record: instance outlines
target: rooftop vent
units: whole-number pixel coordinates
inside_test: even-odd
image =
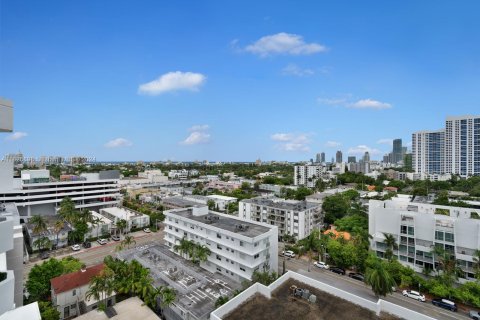
[[[244,231],[248,230],[249,226],[248,225],[240,224],[236,224],[235,226],[235,230],[238,231]]]

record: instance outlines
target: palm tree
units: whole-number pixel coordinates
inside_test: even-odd
[[[29,220],[29,224],[30,222],[33,226],[33,233],[38,234],[42,233],[47,230],[47,224],[46,220],[43,216],[37,215],[33,215]]]
[[[64,197],[60,203],[60,207],[58,211],[58,216],[69,223],[69,224],[73,225],[76,220],[78,211],[75,208],[75,204],[71,199],[70,197]]]
[[[478,249],[476,250],[475,251],[473,257],[474,266],[475,278],[480,281],[480,250]]]
[[[458,266],[454,255],[447,251],[442,247],[438,246],[434,246],[432,250],[433,256],[434,258],[434,262],[438,264],[438,267],[435,268],[437,272],[437,276],[440,277],[440,271],[442,271],[441,278],[443,282],[449,286],[453,285],[453,284],[463,272],[463,270]]]
[[[92,226],[92,228],[95,228],[96,230],[96,238],[100,237],[99,236],[99,231],[98,227],[101,223],[102,225],[102,219],[98,218],[100,217],[92,216],[91,222]]]
[[[176,299],[176,292],[173,288],[167,287],[163,287],[161,291],[160,297],[162,301],[161,304],[164,307],[170,306]]]
[[[368,216],[366,206],[364,206],[361,202],[355,201],[353,202],[352,203],[350,208],[348,211],[349,215],[358,215],[366,217]]]
[[[398,247],[395,236],[391,235],[393,234],[384,233],[383,234],[385,238],[383,242],[386,246],[387,248],[385,254],[385,256],[388,260],[392,260],[394,256],[393,251],[398,249]]]
[[[125,230],[127,226],[127,221],[125,219],[121,219],[116,222],[117,231],[118,229],[120,232],[120,236],[124,234],[124,230]]]
[[[37,247],[40,252],[44,249],[47,248],[51,247],[51,242],[49,238],[44,236],[39,238],[33,242],[33,247]]]
[[[392,288],[396,286],[395,280],[390,273],[389,273],[381,259],[375,257],[375,261],[371,267],[367,267],[365,278],[365,283],[371,286],[373,291],[376,296],[385,296],[389,293],[392,293]]]
[[[135,245],[136,243],[136,241],[135,241],[133,236],[127,235],[121,243],[122,243],[122,246],[124,246],[128,248],[130,248],[131,245]]]
[[[179,244],[175,245],[174,245],[173,249],[185,257],[191,256],[192,254],[193,243],[184,237],[180,240]]]
[[[106,267],[97,276],[93,277],[90,283],[89,289],[86,294],[86,298],[89,299],[92,297],[97,300],[102,302],[99,308],[100,311],[106,307],[106,299],[113,293],[114,289],[114,274],[112,270]]]
[[[207,246],[203,245],[195,244],[193,248],[193,255],[192,260],[194,260],[194,262],[206,262],[211,253],[211,251]]]
[[[56,234],[56,242],[55,246],[58,247],[58,238],[59,234],[63,229],[65,226],[65,222],[63,220],[59,219],[60,220],[56,220],[54,226],[54,230]]]

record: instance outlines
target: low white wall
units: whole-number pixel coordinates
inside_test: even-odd
[[[381,312],[385,312],[405,319],[426,320],[434,320],[436,319],[425,315],[392,303],[384,300],[380,299],[377,304],[378,308],[377,315]]]

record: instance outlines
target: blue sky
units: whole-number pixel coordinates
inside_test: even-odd
[[[300,160],[312,158],[316,152],[325,151],[329,160],[338,148],[346,154],[358,155],[369,149],[375,159],[391,149],[388,142],[393,138],[403,138],[407,144],[413,131],[443,128],[446,115],[479,114],[480,86],[480,3],[476,1],[181,1],[36,1],[0,0],[0,96],[14,100],[16,134],[0,136],[0,154],[19,151],[29,156],[54,155],[83,155],[102,160],[217,160],[221,161]]]

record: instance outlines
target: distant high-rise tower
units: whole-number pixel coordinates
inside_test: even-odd
[[[322,154],[318,153],[316,155],[316,161],[314,162],[318,163],[322,162],[321,159],[321,155]]]
[[[366,151],[363,157],[363,162],[367,163],[370,162],[370,156],[368,151]]]
[[[403,160],[402,151],[402,139],[394,139],[393,142],[393,162],[396,163],[397,163]]]
[[[326,161],[325,152],[322,152],[321,155],[321,161],[319,162],[325,163],[326,162],[325,159]]]
[[[412,133],[412,169],[419,174],[440,174],[445,173],[444,162],[445,134],[445,130],[432,131],[423,131]]]
[[[343,159],[342,150],[341,152],[340,150],[336,152],[336,163],[342,163]]]
[[[445,169],[447,173],[457,174],[463,177],[475,175],[480,175],[480,116],[459,116],[457,117],[447,117],[446,123],[445,140]]]
[[[348,156],[348,163],[356,163],[356,156]]]

